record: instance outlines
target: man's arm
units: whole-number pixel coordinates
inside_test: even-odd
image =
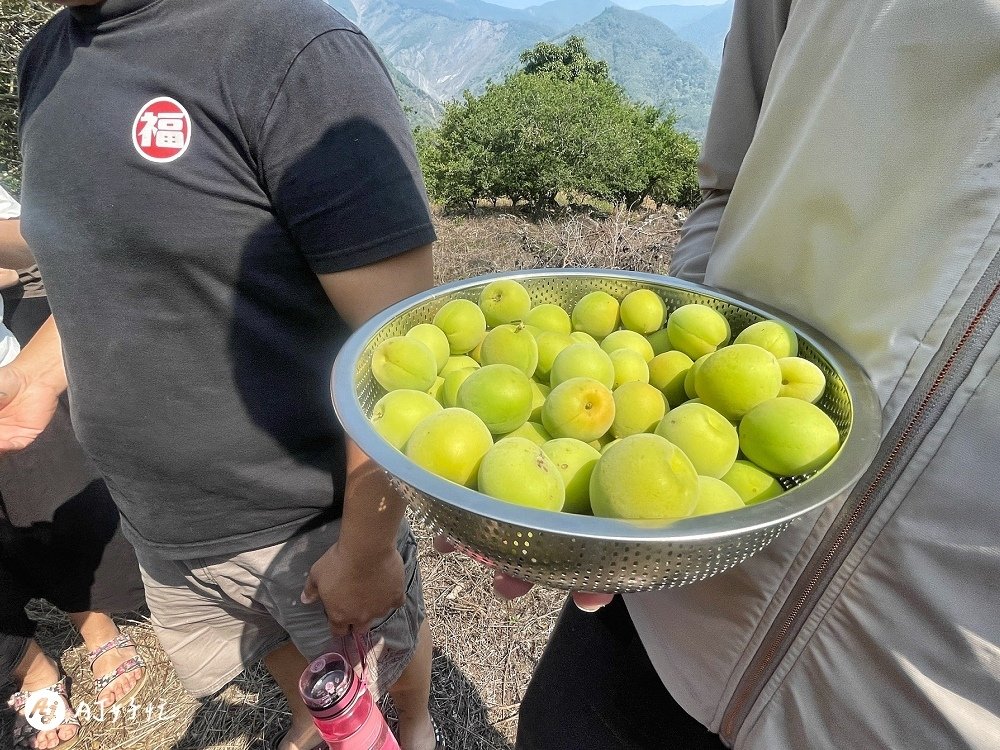
[[[0,268],[15,269],[21,269],[33,265],[34,259],[30,250],[20,233],[20,220],[15,219],[0,220]]]
[[[430,288],[433,284],[433,265],[431,244],[421,247],[374,264],[336,273],[317,275],[328,297],[340,315],[351,328],[357,328],[379,312],[401,300]]]
[[[681,239],[670,262],[670,274],[697,283],[703,282],[709,259],[724,211],[756,129],[773,60],[787,24],[791,0],[737,0],[725,47],[705,141],[699,161],[699,180],[704,200],[690,215],[682,228]]]
[[[55,412],[59,396],[67,389],[67,383],[62,354],[61,341],[54,320],[51,316],[13,362],[0,369],[0,453],[19,450],[28,446],[45,429]]]
[[[305,602],[322,599],[335,634],[345,634],[351,626],[361,629],[370,621],[401,605],[405,594],[402,562],[396,547],[396,538],[406,502],[395,492],[381,468],[348,439],[347,444],[347,476],[340,538],[337,544],[314,565],[304,592]],[[319,278],[330,300],[342,318],[355,329],[377,313],[398,301],[431,287],[433,283],[432,247],[428,245],[384,261],[360,268],[332,274],[320,274]]]

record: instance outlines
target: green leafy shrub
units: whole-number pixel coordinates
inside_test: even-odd
[[[558,194],[582,195],[616,204],[637,205],[648,198],[657,203],[691,207],[699,200],[696,169],[698,145],[691,137],[676,130],[674,115],[664,115],[655,107],[630,101],[621,88],[609,78],[607,64],[588,58],[582,39],[572,37],[563,45],[543,43],[521,55],[524,67],[501,83],[490,83],[478,97],[467,92],[462,101],[448,105],[438,128],[418,130],[418,149],[432,199],[450,208],[471,207],[482,201],[511,200],[515,205],[523,201],[538,212],[554,205]]]

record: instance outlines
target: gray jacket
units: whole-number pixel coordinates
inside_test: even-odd
[[[1000,748],[1000,333],[1000,6],[993,0],[738,0],[700,167],[706,201],[689,217],[671,272],[783,309],[834,339],[852,354],[870,375],[883,403],[884,441],[872,466],[852,491],[794,525],[761,553],[731,571],[694,585],[626,598],[637,628],[664,683],[682,706],[734,747],[761,750]]]

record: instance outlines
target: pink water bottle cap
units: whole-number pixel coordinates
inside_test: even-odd
[[[315,712],[324,712],[335,707],[356,691],[358,687],[353,668],[341,654],[329,653],[313,661],[301,676],[299,685],[301,695],[308,708]]]

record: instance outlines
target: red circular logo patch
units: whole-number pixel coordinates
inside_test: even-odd
[[[180,157],[187,149],[190,143],[192,130],[190,117],[184,107],[174,99],[167,97],[158,97],[147,103],[139,112],[134,122],[132,134],[133,144],[139,154],[149,161],[161,163],[170,162]]]

